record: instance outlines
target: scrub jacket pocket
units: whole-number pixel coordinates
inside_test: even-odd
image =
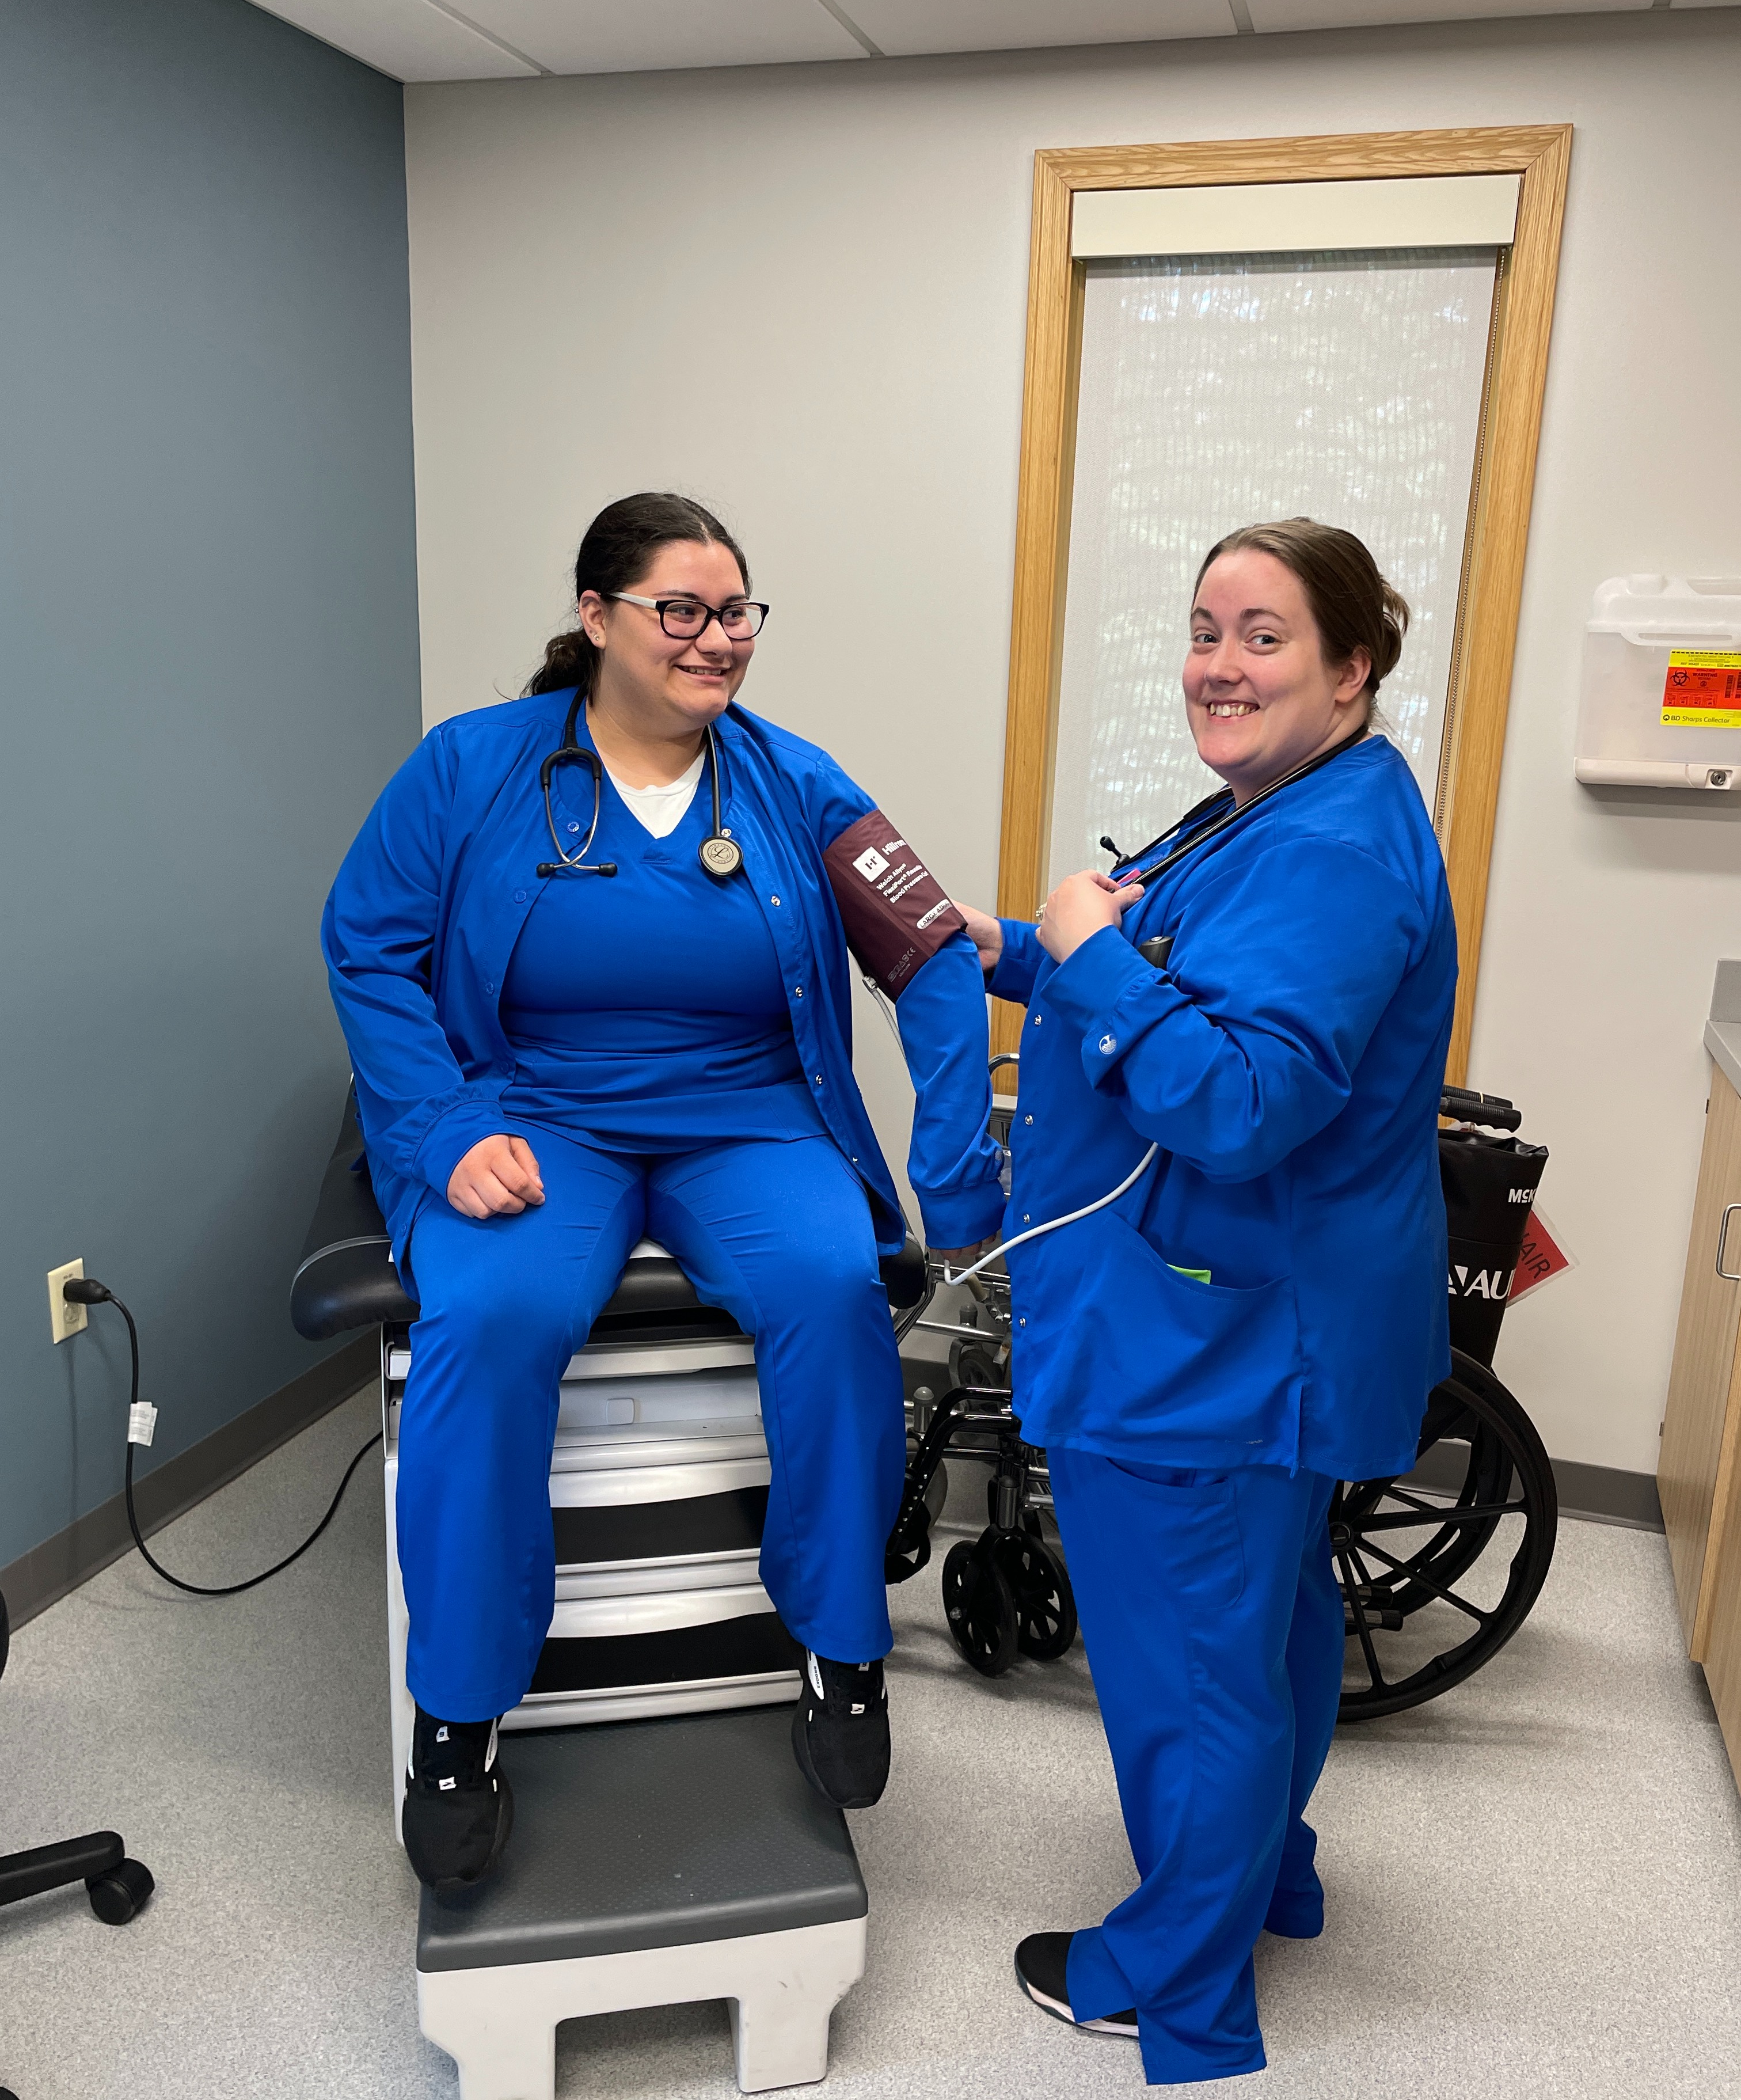
[[[1037,1445],[1069,1445],[1140,1462],[1198,1466],[1295,1462],[1301,1388],[1298,1310],[1291,1278],[1285,1276],[1241,1289],[1203,1282],[1175,1268],[1135,1229],[1113,1213],[1104,1211],[1009,1255],[1020,1303],[1047,1308],[1016,1330],[1014,1374],[1025,1436]],[[1035,1414],[1022,1405],[1025,1391],[1054,1396]]]

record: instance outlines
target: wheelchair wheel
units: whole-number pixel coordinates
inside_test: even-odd
[[[1466,1680],[1502,1648],[1532,1609],[1552,1562],[1558,1509],[1551,1464],[1528,1414],[1489,1369],[1454,1350],[1452,1375],[1432,1393],[1421,1436],[1421,1454],[1438,1448],[1457,1476],[1444,1489],[1423,1492],[1392,1479],[1340,1484],[1333,1499],[1329,1523],[1333,1555],[1342,1595],[1350,1651],[1338,1718],[1344,1721],[1378,1718],[1414,1707]]]
[[[958,1339],[950,1343],[950,1377],[953,1387],[1003,1391],[1008,1390],[1009,1346],[989,1335],[985,1340]]]
[[[1057,1660],[1066,1653],[1076,1639],[1078,1621],[1072,1587],[1062,1562],[1034,1531],[994,1533],[997,1562],[1012,1589],[1017,1624],[1016,1645],[1020,1653],[1039,1661]]]
[[[1008,1580],[981,1539],[957,1543],[945,1558],[941,1575],[942,1596],[949,1630],[959,1651],[976,1670],[989,1678],[1000,1676],[1010,1668],[1018,1651],[1019,1625],[1015,1599]]]

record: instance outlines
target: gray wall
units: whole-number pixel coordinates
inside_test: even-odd
[[[59,1348],[50,1343],[45,1272],[75,1255],[130,1303],[142,1328],[146,1392],[162,1410],[152,1462],[186,1448],[320,1360],[289,1328],[286,1289],[342,1099],[346,1066],[317,953],[318,913],[329,877],[372,797],[419,733],[402,95],[399,86],[237,0],[0,0],[0,932],[4,1193],[0,1201],[0,1566],[117,1492],[125,1432],[126,1334],[112,1312]]]

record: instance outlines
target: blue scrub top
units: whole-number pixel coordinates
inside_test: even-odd
[[[632,1153],[686,1150],[736,1138],[788,1140],[827,1134],[804,1077],[774,942],[744,875],[716,879],[701,867],[698,851],[711,826],[711,795],[706,768],[684,818],[666,838],[655,839],[605,774],[591,860],[615,862],[617,876],[566,876],[548,880],[530,910],[504,981],[501,1020],[517,1068],[500,1103],[506,1114],[568,1131],[602,1148]]]
[[[502,1021],[504,988],[522,932],[551,885],[575,885],[590,906],[601,877],[537,874],[553,854],[539,777],[543,760],[561,743],[572,688],[479,709],[433,728],[385,788],[339,870],[322,920],[322,941],[333,1000],[350,1048],[371,1174],[399,1257],[422,1206],[443,1200],[453,1167],[473,1144],[501,1130],[505,1097],[518,1085],[518,1061]],[[864,1184],[880,1250],[898,1250],[906,1230],[895,1189],[856,1083],[851,1059],[851,961],[824,854],[875,805],[825,752],[733,703],[714,726],[722,761],[722,822],[744,852],[743,894],[751,898],[776,955],[804,1085],[826,1132]],[[989,1138],[985,986],[971,942],[959,930],[901,986],[894,1016],[916,1096],[907,1168],[931,1245],[960,1247],[992,1232],[1003,1208],[998,1150]],[[555,770],[550,805],[560,836],[578,841],[592,815],[590,780],[573,764]]]
[[[1351,1478],[1393,1474],[1413,1464],[1427,1395],[1448,1370],[1445,1220],[1437,1164],[1437,1112],[1456,993],[1456,933],[1440,853],[1413,775],[1394,746],[1373,736],[1286,790],[1161,878],[1140,902],[1056,966],[1027,921],[1009,920],[992,991],[1026,1004],[1006,1237],[1091,1202],[1119,1183],[1158,1139],[1156,1165],[1119,1203],[1011,1251],[1017,1404],[1027,1438],[1160,1465],[1283,1464]],[[1175,937],[1166,968],[1147,964],[1135,944],[1160,933]]]

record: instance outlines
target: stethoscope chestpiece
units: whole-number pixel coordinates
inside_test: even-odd
[[[724,879],[736,874],[743,866],[743,854],[736,840],[716,832],[704,839],[699,849],[699,858],[704,870],[712,876]]]

